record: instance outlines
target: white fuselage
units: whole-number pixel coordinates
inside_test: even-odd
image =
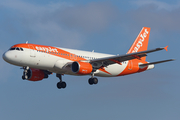
[[[6,61],[11,64],[24,67],[24,66],[28,66],[32,68],[40,69],[44,70],[48,70],[55,73],[63,74],[78,75],[73,72],[72,73],[71,67],[64,67],[69,63],[71,63],[77,60],[78,57],[84,58],[84,59],[88,60],[106,57],[114,56],[114,55],[98,53],[94,52],[90,52],[78,50],[69,49],[61,48],[57,48],[68,52],[72,53],[70,54],[67,54],[55,52],[52,54],[48,54],[48,52],[46,51],[41,51],[25,48],[23,48],[23,51],[15,50],[10,50],[4,53],[3,57],[5,61]],[[111,74],[108,74],[108,73],[98,70],[93,75],[105,77],[110,77],[117,76],[127,67],[128,63],[128,61],[124,61],[126,62],[122,62],[122,65],[120,65],[116,63],[105,67],[105,70]],[[70,59],[68,59],[64,58],[64,56],[68,57],[68,55]],[[77,56],[71,55],[72,54],[74,54]]]

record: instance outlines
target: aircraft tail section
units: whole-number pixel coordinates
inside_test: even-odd
[[[141,31],[134,42],[131,47],[127,53],[127,54],[132,53],[143,51],[146,51],[148,47],[148,44],[150,32],[150,28],[146,27],[143,27]],[[146,57],[142,57],[144,58],[140,58],[145,61]]]

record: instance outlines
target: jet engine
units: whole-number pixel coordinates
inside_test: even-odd
[[[25,69],[23,74],[22,79],[25,79],[31,81],[39,81],[45,78],[49,78],[48,77],[47,73],[46,75],[44,71],[39,69],[30,68],[27,70]]]
[[[92,72],[93,68],[91,64],[86,62],[76,62],[78,61],[72,63],[72,65],[71,70],[75,73],[79,74],[84,75],[90,74]]]

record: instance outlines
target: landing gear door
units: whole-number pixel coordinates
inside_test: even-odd
[[[30,57],[36,57],[35,50],[34,51],[34,46],[30,45],[29,44],[30,53]]]

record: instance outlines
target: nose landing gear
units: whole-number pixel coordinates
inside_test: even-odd
[[[30,69],[27,65],[27,67],[23,67],[24,70],[22,78],[24,80],[30,78],[31,74]]]

